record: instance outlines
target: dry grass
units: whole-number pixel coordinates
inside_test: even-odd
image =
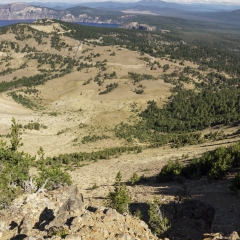
[[[184,66],[180,65],[178,61],[174,62],[167,58],[162,59],[154,58],[148,55],[142,56],[139,52],[133,51],[115,46],[94,46],[92,43],[82,44],[77,54],[78,58],[92,55],[101,54],[97,57],[93,57],[89,63],[94,63],[107,59],[106,69],[101,73],[112,73],[114,70],[118,76],[114,79],[106,79],[101,87],[95,82],[85,85],[83,83],[97,75],[100,69],[92,68],[84,69],[78,72],[75,67],[73,72],[62,77],[54,79],[42,85],[36,87],[39,92],[39,97],[29,96],[31,100],[36,102],[43,106],[45,110],[32,111],[17,104],[9,97],[4,93],[0,95],[1,107],[0,112],[2,117],[0,121],[1,128],[5,134],[10,127],[12,117],[14,117],[22,124],[26,124],[31,121],[37,121],[49,127],[38,131],[32,131],[26,130],[22,136],[24,143],[22,149],[32,154],[36,154],[38,147],[42,146],[48,156],[78,151],[89,151],[112,146],[120,146],[124,142],[113,138],[112,130],[114,126],[122,121],[126,122],[133,115],[131,106],[135,103],[138,109],[144,109],[148,100],[156,100],[159,106],[163,105],[167,100],[170,94],[170,89],[175,86],[169,83],[165,83],[162,79],[163,69],[157,67],[152,71],[146,62],[140,59],[147,56],[152,64],[155,60],[162,66],[168,63],[170,67],[165,73],[169,74],[176,70],[181,72],[186,65],[197,70],[198,65],[185,61]],[[22,48],[27,44],[31,47],[35,47],[39,51],[66,56],[74,56],[78,46],[79,42],[68,37],[61,36],[60,39],[73,48],[71,52],[67,48],[63,48],[59,51],[50,47],[50,38],[44,38],[42,42],[48,42],[43,45],[38,45],[34,39],[29,39],[25,42],[15,40],[15,36],[12,34],[0,35],[0,40],[16,41]],[[11,68],[17,68],[22,64],[27,61],[28,67],[0,77],[0,81],[12,81],[13,77],[31,76],[39,73],[36,60],[27,60],[24,53],[15,53],[11,52],[13,59],[7,62]],[[145,88],[143,94],[137,94],[132,91],[137,87],[138,83],[134,85],[131,79],[128,78],[128,72],[153,75],[157,80],[151,81],[144,80],[140,82]],[[107,134],[112,138],[90,144],[81,144],[81,140],[84,135],[93,134]],[[57,29],[61,32],[62,30],[60,24],[54,24],[49,26],[33,25],[33,28],[49,33]],[[107,94],[99,95],[99,92],[104,90],[106,85],[118,81],[119,87]],[[189,84],[184,84],[186,88],[192,88],[195,86],[191,83]],[[83,129],[79,128],[79,123],[83,123],[87,126]],[[0,71],[6,69],[5,63],[0,66]],[[49,69],[50,65],[44,65],[40,68]],[[109,56],[114,52],[116,56]],[[51,116],[52,112],[58,116]],[[64,133],[59,135],[57,133],[64,131]]]

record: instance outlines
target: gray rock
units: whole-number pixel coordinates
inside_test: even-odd
[[[34,219],[28,218],[27,216],[25,217],[24,217],[21,224],[19,228],[20,230],[20,234],[29,235],[36,222],[35,223]]]
[[[83,199],[84,198],[77,199],[79,198],[69,198],[60,209],[59,208],[58,215],[59,215],[63,213],[68,212],[70,214],[77,214],[82,211],[85,207],[85,205]]]
[[[6,222],[5,221],[1,221],[0,224],[0,231],[3,232],[9,230],[9,227],[8,227]]]
[[[69,198],[76,199],[78,199],[82,201],[83,203],[84,201],[82,193],[80,193],[78,187],[75,185],[73,185],[71,186],[66,189],[66,191],[69,196]]]
[[[64,238],[67,240],[81,240],[82,239],[80,235],[76,234],[70,234],[72,235],[68,235]]]
[[[108,209],[107,209],[105,213],[107,217],[108,216],[113,217],[113,218],[117,218],[118,214],[116,210],[111,208],[110,208]]]

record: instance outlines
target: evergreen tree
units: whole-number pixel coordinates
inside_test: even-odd
[[[20,131],[19,124],[17,124],[15,119],[16,118],[12,117],[11,134],[11,148],[9,148],[13,151],[17,151],[18,147],[22,146],[24,144],[20,143],[21,140],[20,135]]]
[[[116,177],[114,187],[114,191],[109,193],[107,197],[108,201],[107,199],[106,205],[117,210],[120,213],[129,212],[129,207],[130,199],[128,191],[125,184],[121,182],[122,178],[121,172],[119,171]]]

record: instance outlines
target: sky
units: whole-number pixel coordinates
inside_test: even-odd
[[[214,4],[219,4],[236,5],[240,5],[240,0],[162,0],[166,2],[186,3],[197,3]],[[66,0],[26,0],[20,1],[22,0],[17,1],[9,0],[1,0],[1,4],[4,4],[16,2],[43,2],[41,3],[48,2],[66,2]],[[67,3],[76,3],[87,2],[91,2],[110,1],[108,0],[69,0],[71,1],[67,1]],[[135,2],[139,0],[113,0],[111,1],[128,2]]]

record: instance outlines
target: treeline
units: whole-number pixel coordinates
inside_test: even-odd
[[[4,81],[0,83],[0,92],[8,91],[8,90],[22,86],[30,87],[43,84],[48,80],[48,78],[47,74],[36,74],[36,75],[28,77],[23,77],[18,79],[14,81],[8,82],[4,82]]]
[[[168,133],[168,134],[155,131],[154,131],[146,125],[145,121],[139,121],[138,123],[131,125],[130,125],[126,123],[122,123],[116,126],[114,130],[115,131],[115,135],[119,138],[125,139],[128,143],[134,143],[136,138],[139,142],[144,143],[146,143],[146,146],[149,147],[153,148],[162,146],[168,144],[172,147],[181,147],[187,145],[193,145],[197,144],[202,143],[204,142],[206,138],[199,132],[187,133]]]
[[[48,166],[49,165],[65,167],[70,166],[80,166],[83,161],[95,161],[103,159],[109,159],[112,157],[120,155],[124,153],[138,153],[142,152],[142,147],[140,146],[122,146],[124,147],[105,148],[105,149],[93,152],[82,152],[66,154],[60,154],[59,156],[51,157],[53,158],[48,157],[43,161],[39,160],[37,164],[41,164],[40,165],[44,164]]]
[[[27,60],[28,59],[36,59],[38,63],[38,67],[42,66],[44,64],[50,64],[51,69],[49,70],[43,69],[39,69],[39,70],[44,73],[33,75],[35,76],[25,77],[25,76],[16,80],[10,82],[6,82],[4,81],[0,83],[0,92],[11,90],[11,89],[23,86],[30,87],[40,85],[54,78],[61,77],[71,72],[73,68],[79,66],[80,69],[87,67],[89,67],[89,65],[81,63],[79,60],[76,60],[69,57],[61,57],[63,56],[57,54],[41,53],[32,53],[26,55]],[[0,72],[0,76],[2,74],[12,73],[12,71],[17,69],[12,69],[8,68],[8,69],[1,73]],[[27,66],[25,62],[20,68],[23,68]],[[56,64],[60,64],[59,69],[55,68]],[[58,72],[59,70],[59,73],[55,73]],[[49,73],[54,73],[52,74]]]
[[[107,135],[103,134],[104,135],[98,135],[94,134],[92,135],[87,135],[82,138],[81,142],[84,144],[91,142],[97,142],[95,141],[111,138]]]
[[[54,68],[55,70],[56,64],[60,64],[59,69],[61,70],[66,64],[67,66],[67,68],[72,68],[75,66],[76,66],[80,65],[80,61],[72,58],[70,57],[63,57],[63,56],[58,54],[42,53],[29,53],[31,54],[27,54],[26,57],[28,60],[35,59],[36,59],[39,65],[38,67],[39,67],[44,64],[49,64],[53,70]]]

